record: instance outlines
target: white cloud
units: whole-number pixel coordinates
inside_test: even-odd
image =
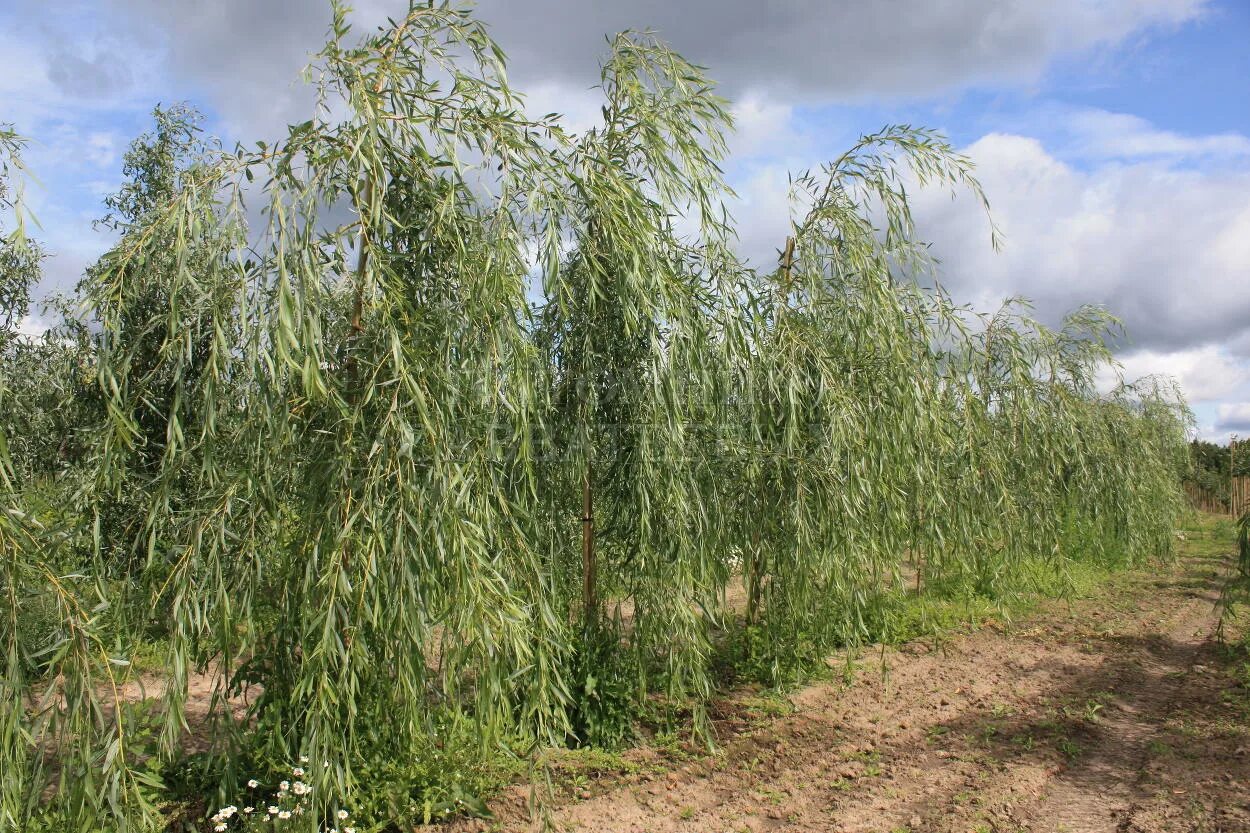
[[[41,336],[51,328],[41,319],[33,316],[27,315],[22,318],[17,327],[17,333],[22,336],[29,338],[37,338]]]
[[[790,230],[790,206],[789,201],[788,166],[780,164],[765,164],[752,169],[742,181],[733,184],[739,199],[730,204],[730,211],[737,221],[739,251],[758,268],[768,269],[776,264],[778,254]]]
[[[608,0],[530,0],[523,4],[494,0],[481,0],[481,11],[506,49],[517,58],[523,72],[545,77],[579,77],[592,70],[605,33],[628,28],[654,28],[691,59],[705,65],[736,94],[756,87],[810,101],[854,98],[864,94],[927,95],[974,84],[998,86],[1036,80],[1056,56],[1119,43],[1156,27],[1178,25],[1203,15],[1206,0],[950,0],[940,3],[918,0],[888,2],[782,0],[765,5],[737,0],[636,0],[627,4]]]
[[[1123,367],[1123,377],[1130,381],[1152,374],[1162,374],[1176,379],[1191,404],[1216,402],[1241,393],[1250,380],[1250,367],[1215,345],[1169,352],[1143,350],[1130,352],[1117,357]]]
[[[974,86],[1001,88],[1036,82],[1058,56],[1108,49],[1163,27],[1177,26],[1203,17],[1209,0],[949,0],[940,4],[922,0],[868,3],[857,0],[782,0],[762,6],[740,0],[635,0],[626,4],[612,0],[528,0],[524,3],[480,0],[477,12],[511,57],[510,74],[524,90],[544,82],[579,90],[597,82],[597,66],[605,51],[604,35],[627,29],[653,28],[687,57],[706,66],[728,95],[737,98],[755,90],[782,104],[859,100],[866,96],[924,97]],[[206,93],[236,139],[271,135],[307,110],[308,91],[292,83],[311,53],[320,48],[330,19],[327,0],[219,0],[209,3],[187,0],[110,0],[104,7],[146,40],[158,31],[167,57],[166,71]],[[362,0],[353,16],[362,32],[407,8],[404,0]],[[554,110],[573,110],[562,102]]]
[[[602,92],[596,88],[576,86],[568,83],[547,81],[533,85],[524,91],[526,114],[532,118],[540,118],[548,114],[555,113],[561,116],[560,122],[567,131],[580,134],[598,125],[602,120],[601,108],[603,101]]]
[[[1157,128],[1145,119],[1133,115],[1086,108],[1064,114],[1067,130],[1072,134],[1073,143],[1069,151],[1077,156],[1096,159],[1137,159],[1155,157],[1177,159],[1250,157],[1250,138],[1236,133],[1226,133],[1202,136],[1189,136]]]
[[[920,235],[934,242],[944,284],[959,299],[986,311],[996,308],[1006,297],[1023,296],[1033,300],[1040,318],[1054,324],[1080,304],[1102,304],[1125,321],[1129,340],[1122,346],[1164,354],[1216,344],[1247,346],[1235,352],[1250,354],[1250,281],[1245,280],[1245,264],[1250,263],[1250,164],[1193,167],[1174,157],[1149,159],[1131,164],[1108,159],[1085,170],[1061,161],[1038,138],[993,132],[965,149],[974,161],[1005,239],[1001,252],[991,250],[986,220],[974,199],[951,200],[939,188],[913,193]],[[740,221],[742,251],[758,263],[767,262],[784,238],[788,222],[787,174],[811,163],[798,155],[782,159],[763,158],[746,166],[734,184],[742,199],[732,208]],[[782,123],[778,132],[794,131]]]
[[[41,291],[66,291],[78,281],[85,266],[97,258],[111,238],[92,229],[92,221],[101,213],[100,197],[115,190],[121,155],[130,137],[148,126],[147,114],[158,101],[178,100],[163,86],[169,74],[160,70],[163,48],[151,40],[143,26],[124,26],[100,13],[98,4],[73,0],[52,4],[20,0],[0,10],[0,121],[10,122],[30,141],[23,155],[31,176],[24,196],[40,227],[31,230],[48,252]]]
[[[921,193],[916,204],[922,234],[935,242],[935,250],[944,263],[944,282],[959,296],[988,308],[1005,296],[1022,295],[1034,299],[1043,318],[1052,321],[1081,303],[1101,303],[1125,320],[1133,345],[1168,352],[1232,340],[1250,331],[1250,281],[1245,281],[1245,264],[1250,261],[1250,168],[1179,168],[1162,159],[1130,164],[1108,162],[1083,171],[1058,160],[1036,139],[1017,135],[989,134],[968,147],[1005,237],[1002,253],[994,254],[986,244],[984,219],[970,199],[952,203],[936,193]]]
[[[1250,433],[1250,402],[1234,402],[1219,405],[1216,417],[1215,430],[1220,433],[1240,433],[1243,437]]]
[[[87,137],[81,148],[81,152],[90,163],[98,167],[106,167],[113,166],[119,158],[119,149],[123,142],[115,133],[109,132],[92,131]]]
[[[807,154],[811,152],[812,138],[798,128],[794,116],[794,108],[789,104],[771,99],[756,93],[748,93],[733,103],[732,111],[736,131],[730,140],[730,157],[740,162],[758,157],[766,157],[774,161],[781,158]]]

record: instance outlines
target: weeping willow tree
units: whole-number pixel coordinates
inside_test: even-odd
[[[0,696],[0,760],[5,776],[0,779],[0,824],[15,829],[26,820],[32,808],[32,770],[37,765],[24,741],[26,694],[29,688],[30,664],[20,630],[18,599],[27,595],[34,586],[43,582],[28,554],[36,549],[35,538],[40,532],[24,511],[9,454],[5,426],[0,427],[0,529],[0,590],[5,596],[0,632],[4,653],[4,676]],[[26,141],[10,128],[0,125],[0,215],[10,215],[13,229],[0,228],[0,277],[6,322],[4,342],[15,336],[10,330],[24,315],[29,303],[29,283],[24,274],[30,251],[25,229],[27,217],[22,198],[22,177],[24,170],[21,154]],[[7,407],[7,374],[0,376],[0,407]]]
[[[1138,395],[1123,388],[1104,398],[1095,390],[1098,371],[1112,361],[1110,347],[1119,323],[1099,308],[1081,308],[1054,331],[1024,315],[1015,301],[989,317],[971,316],[944,295],[912,221],[906,190],[911,183],[966,190],[986,204],[969,162],[931,132],[895,126],[871,136],[820,172],[796,178],[797,204],[804,212],[780,251],[779,266],[758,283],[752,357],[744,397],[754,409],[742,447],[738,518],[750,519],[736,533],[746,548],[744,644],[752,671],[774,682],[804,675],[836,645],[856,645],[891,631],[892,597],[910,570],[918,592],[927,578],[996,599],[1035,562],[1061,571],[1072,558],[1128,559],[1165,550],[1179,505],[1177,453],[1190,424],[1177,392],[1154,387]],[[1141,457],[1126,448],[1126,428],[1141,439]]]
[[[730,117],[705,75],[647,35],[618,35],[602,71],[603,123],[577,139],[562,162],[569,183],[563,234],[571,241],[567,255],[541,276],[544,295],[537,334],[552,375],[548,432],[550,475],[543,478],[544,510],[551,521],[551,561],[567,588],[564,595],[582,629],[584,658],[604,663],[623,641],[634,656],[631,699],[644,697],[657,678],[671,697],[700,701],[708,696],[709,616],[726,581],[725,539],[709,445],[714,439],[699,428],[725,423],[726,380],[733,367],[741,273],[729,249],[733,236],[721,207],[727,192],[719,167]],[[578,731],[599,743],[613,730],[587,713],[580,715]],[[598,694],[585,688],[585,672],[578,676],[581,697],[595,699],[609,678],[600,667]]]
[[[21,157],[27,140],[0,122],[0,216],[9,215],[13,226],[0,240],[0,350],[7,350],[17,340],[19,327],[30,310],[32,288],[38,280],[43,253],[36,242],[26,235],[26,226],[29,221],[23,203],[25,167]]]
[[[948,516],[956,528],[947,532],[935,567],[942,575],[962,577],[990,596],[1027,561],[1041,561],[1061,571],[1071,558],[1131,560],[1170,549],[1167,537],[1156,534],[1157,524],[1171,528],[1179,508],[1177,451],[1192,421],[1177,391],[1143,381],[1140,391],[1122,384],[1103,397],[1097,390],[1098,371],[1112,362],[1109,344],[1121,333],[1119,322],[1100,308],[1084,307],[1069,315],[1057,331],[1027,316],[1027,303],[1012,300],[986,319],[950,367],[948,378],[958,404],[951,412],[963,418],[941,491],[950,496]],[[1140,457],[1128,448],[1119,432],[1129,425],[1144,427]],[[1131,506],[1144,497],[1155,517],[1136,516]]]
[[[227,788],[242,780],[240,751],[253,760],[325,762],[309,772],[321,809],[392,760],[419,764],[521,735],[545,741],[564,737],[564,693],[558,672],[567,626],[527,528],[533,485],[532,449],[535,352],[523,322],[530,244],[544,245],[559,188],[550,159],[558,129],[526,119],[504,80],[501,56],[480,25],[463,11],[423,5],[351,48],[345,8],[335,7],[333,38],[317,59],[318,108],[279,144],[235,153],[184,177],[173,195],[100,264],[89,291],[101,328],[100,385],[110,396],[110,421],[100,441],[101,482],[125,468],[146,435],[137,417],[159,402],[165,431],[145,491],[145,578],[151,606],[169,611],[164,753],[171,754],[183,729],[188,675],[196,668],[217,677],[215,749]],[[455,796],[400,777],[390,801],[397,817]],[[160,270],[164,309],[145,305],[134,271],[171,256],[175,265]],[[148,339],[158,343],[156,366],[137,373],[133,350]],[[229,696],[250,684],[261,692],[242,716],[226,706]],[[244,198],[262,207],[261,228],[244,227]],[[151,382],[170,386],[173,396],[153,397]]]
[[[217,142],[203,137],[200,115],[184,105],[153,110],[153,130],[135,140],[123,158],[124,186],[104,200],[107,213],[96,225],[119,235],[119,243],[86,273],[78,288],[94,318],[108,323],[102,334],[128,388],[124,406],[112,401],[112,412],[99,418],[123,423],[126,442],[108,444],[93,505],[99,555],[115,575],[129,577],[147,571],[153,580],[159,563],[149,558],[154,528],[149,522],[152,493],[159,495],[161,515],[177,516],[197,473],[199,457],[181,452],[183,428],[195,425],[195,411],[202,396],[214,397],[217,380],[205,378],[214,338],[232,339],[235,327],[218,335],[206,317],[207,309],[229,303],[229,298],[205,298],[204,294],[230,292],[230,287],[212,280],[218,266],[241,237],[239,220],[225,216],[214,200],[199,196],[225,186],[231,171]],[[186,198],[193,214],[179,227],[162,223],[164,206]],[[180,286],[179,276],[201,283],[194,294]]]
[[[984,199],[968,160],[930,131],[888,126],[821,169],[795,178],[795,213],[776,268],[760,274],[738,259],[721,166],[730,119],[706,75],[647,34],[618,35],[602,68],[603,123],[577,136],[526,114],[482,25],[457,7],[413,3],[408,14],[351,45],[346,9],[335,6],[331,39],[310,70],[317,107],[279,142],[225,152],[170,112],[128,157],[135,181],[109,204],[123,235],[84,281],[102,415],[84,459],[83,520],[70,530],[34,518],[13,472],[0,461],[4,684],[0,827],[138,831],[160,829],[169,762],[226,802],[305,758],[313,829],[348,803],[378,828],[429,820],[473,801],[489,761],[555,743],[619,744],[651,696],[701,716],[725,644],[746,649],[735,660],[771,681],[794,680],[838,647],[882,636],[888,594],[957,584],[993,596],[1034,565],[1093,558],[1123,563],[1169,546],[1188,416],[1176,393],[1156,381],[1099,395],[1095,375],[1108,359],[1114,321],[1085,309],[1052,331],[1013,306],[981,318],[944,295],[909,211],[909,188],[931,186]],[[145,706],[120,692],[128,654],[156,626],[162,635],[164,686]],[[54,638],[33,658],[16,632],[33,596],[53,610]],[[187,708],[192,674],[206,675],[216,692],[205,716]],[[91,544],[74,572],[57,566],[72,535]],[[6,175],[20,146],[7,132],[0,136]],[[208,751],[182,758],[192,723]],[[159,743],[144,741],[154,701]]]
[[[1093,553],[1118,563],[1137,564],[1150,554],[1171,552],[1176,519],[1187,506],[1179,485],[1188,468],[1185,437],[1194,431],[1194,419],[1174,379],[1150,376],[1127,383],[1121,381],[1107,397],[1088,401],[1083,419],[1090,431],[1077,459],[1083,463],[1089,488],[1098,490],[1101,501],[1080,503],[1080,489],[1072,490],[1070,511],[1085,522],[1084,534],[1067,539],[1067,552],[1071,557],[1089,547]]]
[[[9,409],[29,406],[29,401],[9,402],[11,374],[19,368],[24,336],[13,330],[0,355],[0,410],[6,417],[0,431],[0,641],[4,653],[0,707],[0,828],[25,831],[51,790],[56,792],[60,830],[96,830],[99,820],[132,801],[150,808],[143,778],[121,750],[127,730],[115,687],[111,686],[115,664],[125,664],[104,640],[101,625],[108,611],[108,587],[98,571],[83,568],[71,546],[74,530],[33,495],[33,472],[27,467],[14,469],[8,449]],[[27,311],[42,253],[25,232],[30,218],[22,199],[25,168],[20,157],[26,141],[6,127],[0,130],[0,217],[13,223],[0,240],[0,283],[4,288],[2,316],[16,324]]]
[[[869,136],[821,170],[795,179],[795,206],[802,212],[781,250],[778,268],[758,282],[755,342],[745,397],[753,409],[744,446],[748,487],[741,492],[740,516],[751,521],[741,534],[750,542],[744,569],[747,594],[746,621],[763,652],[766,677],[780,680],[788,667],[809,665],[835,644],[857,643],[867,635],[864,617],[876,591],[892,576],[910,542],[917,516],[916,494],[934,472],[935,458],[929,445],[947,412],[940,396],[938,339],[945,310],[944,300],[927,295],[917,282],[931,266],[922,243],[917,239],[906,192],[906,172],[920,185],[967,189],[984,202],[968,161],[932,132],[899,126]]]

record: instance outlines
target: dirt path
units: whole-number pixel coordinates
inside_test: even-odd
[[[1226,559],[1191,555],[1173,566],[1118,576],[1097,598],[1050,606],[1009,628],[995,625],[948,640],[939,650],[918,642],[865,659],[855,685],[819,684],[796,693],[790,713],[760,717],[758,701],[743,693],[722,706],[722,747],[717,754],[684,763],[653,749],[630,753],[637,769],[567,789],[548,818],[555,830],[648,833],[771,831],[837,831],[844,833],[1139,832],[1250,832],[1250,695],[1214,638],[1217,617],[1213,607]],[[542,829],[505,801],[491,829],[504,831]]]
[[[1167,632],[1148,639],[1139,650],[1104,658],[1100,671],[1114,681],[1103,711],[1087,730],[1089,754],[1077,757],[1072,765],[1055,777],[1046,797],[1028,814],[1033,830],[1116,831],[1126,827],[1137,807],[1150,800],[1150,785],[1145,776],[1147,764],[1169,718],[1181,707],[1187,693],[1184,687],[1217,623],[1208,598],[1199,595],[1195,601],[1171,611],[1159,623]]]

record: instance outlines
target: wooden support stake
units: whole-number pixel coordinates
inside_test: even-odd
[[[590,464],[585,469],[583,484],[582,529],[583,612],[584,624],[588,629],[596,623],[598,606],[596,597],[597,569],[595,554],[593,501]]]

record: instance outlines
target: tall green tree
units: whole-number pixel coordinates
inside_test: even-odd
[[[189,172],[175,193],[109,256],[93,282],[102,324],[101,387],[110,397],[110,428],[103,442],[106,471],[122,471],[146,434],[138,418],[155,383],[161,385],[164,434],[146,495],[149,558],[165,564],[155,593],[168,595],[171,631],[166,729],[171,751],[179,731],[189,668],[214,662],[222,689],[254,682],[264,691],[245,723],[223,729],[217,750],[229,779],[244,746],[269,759],[329,761],[312,775],[321,802],[329,802],[392,761],[431,762],[461,740],[477,752],[506,737],[558,738],[566,731],[559,665],[566,625],[526,529],[531,482],[534,352],[523,325],[530,242],[540,238],[558,193],[549,143],[561,140],[557,128],[528,120],[504,80],[500,52],[466,11],[421,4],[393,25],[349,47],[345,8],[336,6],[332,38],[315,65],[321,104],[279,144],[241,152],[226,163],[238,174],[234,191],[224,190],[219,168]],[[169,253],[176,262],[157,314],[135,329],[127,312],[143,301],[131,274]],[[240,216],[244,185],[256,182],[264,223],[245,237]],[[424,805],[427,785],[398,780],[391,800],[399,814]],[[139,333],[151,334],[158,362],[149,369],[138,365]]]
[[[117,244],[89,269],[77,289],[90,323],[102,324],[96,337],[101,353],[109,357],[109,379],[126,387],[97,397],[96,421],[105,426],[106,440],[94,505],[101,554],[123,575],[163,567],[150,517],[154,513],[177,517],[196,476],[196,457],[180,452],[200,418],[197,400],[229,386],[229,378],[211,377],[210,356],[225,341],[237,340],[238,322],[212,321],[209,309],[231,301],[214,295],[233,288],[209,283],[238,239],[239,227],[227,219],[213,192],[225,186],[227,161],[217,142],[203,135],[200,114],[185,105],[153,110],[153,130],[134,141],[123,158],[124,186],[105,199],[106,214],[96,225],[120,236]],[[165,221],[169,205],[182,203],[190,214],[175,228]]]
[[[857,642],[866,636],[869,608],[912,542],[924,483],[939,466],[934,455],[948,411],[942,398],[940,357],[936,349],[950,314],[942,295],[928,296],[921,287],[931,265],[914,225],[907,196],[909,184],[967,190],[985,202],[968,160],[932,131],[893,125],[867,137],[824,167],[793,179],[794,219],[776,268],[757,282],[753,357],[743,398],[751,407],[744,453],[748,485],[742,492],[740,541],[750,542],[745,554],[746,619],[761,650],[761,672],[775,681],[822,658],[831,645]]]
[[[9,215],[12,226],[0,240],[0,349],[4,349],[18,334],[18,329],[31,307],[31,293],[40,276],[40,263],[44,255],[39,246],[26,235],[26,226],[30,219],[24,207],[23,196],[25,166],[20,155],[27,141],[10,127],[0,123],[0,212]]]
[[[562,218],[570,252],[542,274],[543,301],[536,335],[552,377],[547,439],[553,461],[542,481],[552,527],[552,558],[561,575],[575,579],[566,585],[589,655],[603,662],[623,639],[635,657],[631,700],[646,695],[649,680],[660,679],[672,696],[708,695],[709,618],[726,578],[715,480],[697,428],[726,422],[725,381],[732,369],[737,319],[733,305],[743,290],[741,269],[731,253],[732,231],[720,207],[728,192],[719,167],[731,118],[706,75],[650,36],[626,33],[616,37],[602,71],[603,123],[578,138],[561,161],[569,195]],[[582,677],[580,695],[592,697]],[[594,671],[603,686],[610,674]]]
[[[111,704],[99,687],[109,682],[114,659],[102,629],[110,596],[94,570],[83,571],[74,549],[76,526],[64,506],[50,506],[37,481],[49,474],[30,462],[40,459],[30,436],[18,439],[19,467],[12,466],[7,432],[46,428],[29,411],[61,404],[47,402],[41,381],[55,391],[59,376],[55,361],[41,367],[30,360],[62,355],[57,345],[39,345],[11,329],[0,355],[0,470],[0,650],[4,651],[0,689],[0,828],[26,831],[36,815],[61,830],[84,831],[96,828],[100,820],[134,803],[144,807],[143,786],[123,748],[126,732],[115,688]],[[7,129],[0,132],[0,214],[14,222],[0,239],[5,268],[17,267],[4,275],[10,326],[26,314],[41,253],[24,232],[30,219],[22,201],[22,139]]]

